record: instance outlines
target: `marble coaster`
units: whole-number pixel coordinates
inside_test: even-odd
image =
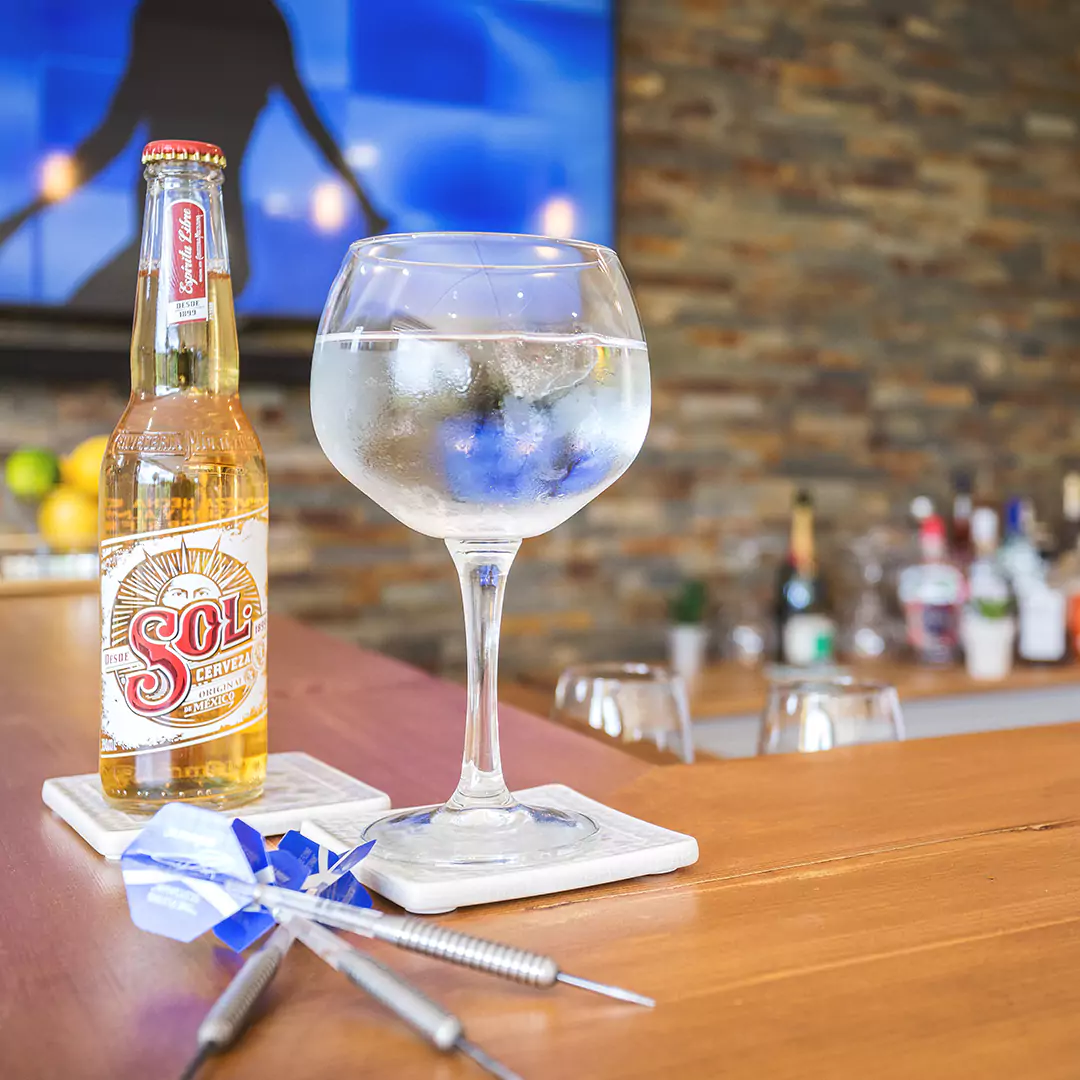
[[[549,784],[514,793],[524,803],[584,812],[598,824],[599,832],[572,851],[539,866],[525,868],[493,864],[471,867],[436,867],[401,863],[378,858],[378,843],[355,871],[363,884],[416,915],[445,913],[459,907],[564,891],[647,875],[666,873],[697,862],[699,846],[693,837],[656,826],[615,810],[560,784]],[[315,842],[340,850],[357,845],[366,826],[383,815],[375,812],[349,815],[336,813],[332,815],[308,815],[300,829]]]
[[[256,800],[234,810],[222,812],[231,817],[241,817],[264,835],[277,835],[300,826],[301,822],[310,816],[371,813],[376,817],[390,807],[390,799],[385,793],[303,752],[285,752],[269,754],[264,793]],[[148,815],[128,813],[110,806],[103,797],[98,773],[45,780],[42,789],[42,800],[65,821],[97,851],[108,859],[117,859],[149,820]]]

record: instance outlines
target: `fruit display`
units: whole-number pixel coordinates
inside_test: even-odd
[[[108,436],[98,435],[83,440],[63,457],[58,457],[52,450],[38,447],[21,447],[12,452],[5,461],[3,475],[7,490],[24,512],[34,514],[41,538],[53,551],[64,552],[96,550],[98,535],[98,488],[102,461]]]
[[[4,476],[9,491],[17,498],[32,500],[43,498],[55,485],[59,479],[60,471],[59,462],[55,454],[48,450],[37,448],[20,448],[10,455],[5,463]]]
[[[97,500],[103,458],[108,440],[107,434],[88,438],[79,444],[64,458],[60,461],[60,474],[63,482],[93,499]]]
[[[98,532],[97,501],[73,486],[61,483],[42,499],[37,515],[38,527],[42,536],[52,549],[58,551],[86,550],[96,548]]]

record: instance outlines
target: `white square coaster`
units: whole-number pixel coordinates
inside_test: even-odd
[[[264,792],[257,800],[224,813],[231,817],[241,817],[264,835],[277,835],[298,827],[310,815],[363,813],[385,811],[391,805],[387,794],[303,752],[284,752],[269,754]],[[149,815],[129,813],[110,806],[103,796],[98,773],[45,780],[42,789],[43,801],[64,820],[98,852],[109,859],[117,859],[149,820]]]
[[[378,858],[378,843],[355,871],[363,884],[412,913],[423,914],[445,913],[459,907],[564,891],[647,875],[665,873],[696,862],[699,848],[694,837],[668,830],[613,809],[561,784],[549,784],[514,793],[522,802],[585,813],[596,822],[600,830],[570,853],[536,867],[518,867],[493,864],[471,867],[436,867],[404,864]],[[339,851],[360,844],[365,827],[383,814],[372,812],[349,815],[336,813],[332,816],[307,817],[301,828],[306,837]]]

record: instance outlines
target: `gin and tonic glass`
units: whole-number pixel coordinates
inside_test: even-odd
[[[330,291],[314,349],[310,401],[315,430],[325,454],[342,475],[406,526],[445,542],[459,574],[465,612],[468,685],[463,762],[458,787],[445,805],[386,816],[367,828],[382,858],[435,865],[542,862],[569,851],[598,830],[586,815],[519,803],[504,784],[498,739],[497,668],[500,620],[507,574],[523,539],[550,531],[580,510],[624,472],[642,447],[650,416],[650,383],[646,348],[635,304],[619,260],[609,248],[576,241],[503,234],[437,233],[382,236],[353,243]]]

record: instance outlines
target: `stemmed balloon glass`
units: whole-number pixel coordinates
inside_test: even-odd
[[[460,577],[466,625],[468,691],[461,779],[452,797],[442,806],[389,815],[368,827],[365,838],[378,840],[380,857],[436,865],[541,862],[566,852],[598,831],[595,822],[581,814],[521,804],[510,794],[503,777],[498,741],[497,664],[500,622],[506,578],[522,539],[553,530],[623,474],[642,447],[650,417],[650,387],[646,347],[629,285],[614,251],[594,244],[530,236],[474,233],[432,233],[376,237],[353,244],[330,290],[314,350],[310,400],[315,430],[325,454],[343,476],[410,528],[445,541]]]

